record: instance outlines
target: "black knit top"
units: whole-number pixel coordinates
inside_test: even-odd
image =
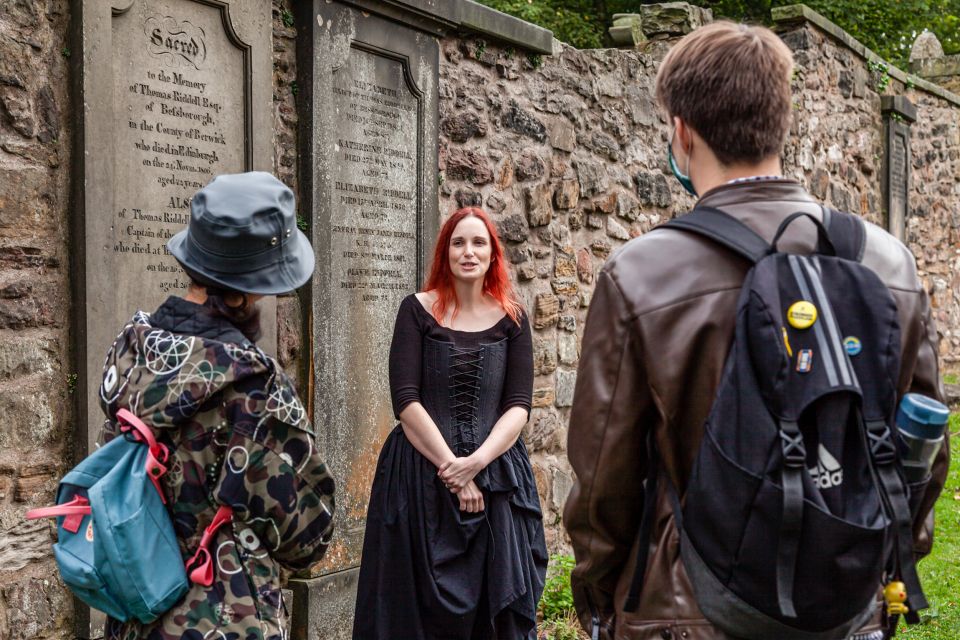
[[[531,332],[526,315],[521,316],[519,326],[506,316],[489,328],[476,332],[454,330],[440,325],[412,293],[402,301],[396,320],[390,354],[389,370],[391,393],[394,412],[397,417],[410,402],[421,401],[421,388],[423,345],[424,338],[451,343],[459,349],[475,349],[482,345],[507,340],[507,354],[503,386],[500,402],[500,414],[515,406],[523,407],[529,412],[531,408],[533,373]]]

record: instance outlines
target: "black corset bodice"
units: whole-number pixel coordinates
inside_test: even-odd
[[[499,418],[505,370],[507,339],[471,348],[461,348],[452,343],[425,337],[423,343],[421,399],[424,407],[439,428],[447,444],[457,456],[468,456],[482,444]]]

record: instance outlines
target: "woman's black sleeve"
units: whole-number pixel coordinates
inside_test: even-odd
[[[389,375],[392,403],[396,419],[409,403],[420,401],[422,346],[422,326],[417,309],[413,306],[421,304],[413,294],[404,299],[400,307],[395,324],[389,359]]]
[[[508,350],[504,383],[501,402],[501,414],[511,407],[519,406],[525,408],[529,415],[532,399],[533,375],[532,341],[530,327],[526,314],[522,314],[520,327],[511,327],[508,343]]]

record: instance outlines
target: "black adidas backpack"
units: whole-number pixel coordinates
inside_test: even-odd
[[[824,209],[824,223],[806,213],[795,213],[784,220],[771,244],[722,210],[699,208],[665,226],[699,234],[730,248],[752,262],[739,296],[735,333],[681,508],[675,489],[667,482],[680,536],[681,557],[704,616],[732,636],[753,640],[843,640],[872,618],[881,585],[896,579],[906,583],[910,623],[926,605],[914,564],[910,496],[900,465],[894,421],[900,354],[900,336],[896,304],[882,280],[860,263],[866,232],[859,217]],[[818,250],[810,256],[780,253],[777,242],[790,223],[804,215],[817,223]],[[656,454],[651,457],[640,536],[649,541],[657,483]],[[647,560],[642,553],[626,602],[627,611],[636,609]]]

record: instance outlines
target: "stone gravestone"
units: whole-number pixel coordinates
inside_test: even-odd
[[[910,152],[910,124],[916,121],[917,115],[916,108],[907,98],[900,96],[881,96],[881,109],[884,125],[884,167],[881,179],[881,186],[888,231],[900,240],[905,241],[906,220],[909,212],[908,196],[910,188],[911,157]]]
[[[91,450],[103,420],[97,394],[104,354],[120,329],[137,309],[152,311],[169,295],[184,295],[188,280],[163,245],[189,221],[191,196],[217,174],[272,169],[271,4],[257,0],[94,0],[76,4],[78,112],[82,114],[75,195],[77,254],[75,285],[78,344],[79,453]],[[78,637],[100,637],[97,616],[78,606]],[[275,304],[264,307],[264,349],[275,351]]]
[[[312,238],[319,262],[312,287],[314,382],[314,417],[324,454],[338,485],[336,535],[326,558],[313,572],[329,577],[295,584],[294,637],[315,637],[316,630],[296,629],[298,619],[314,626],[322,622],[302,609],[323,600],[323,638],[349,637],[368,497],[381,444],[395,424],[389,391],[388,357],[394,321],[401,300],[421,285],[438,226],[437,169],[437,113],[438,39],[405,22],[342,5],[319,0],[301,5],[300,24],[311,25],[310,43],[301,52],[299,66],[307,113],[301,118],[304,197],[312,214]],[[330,621],[342,620],[342,629]]]

